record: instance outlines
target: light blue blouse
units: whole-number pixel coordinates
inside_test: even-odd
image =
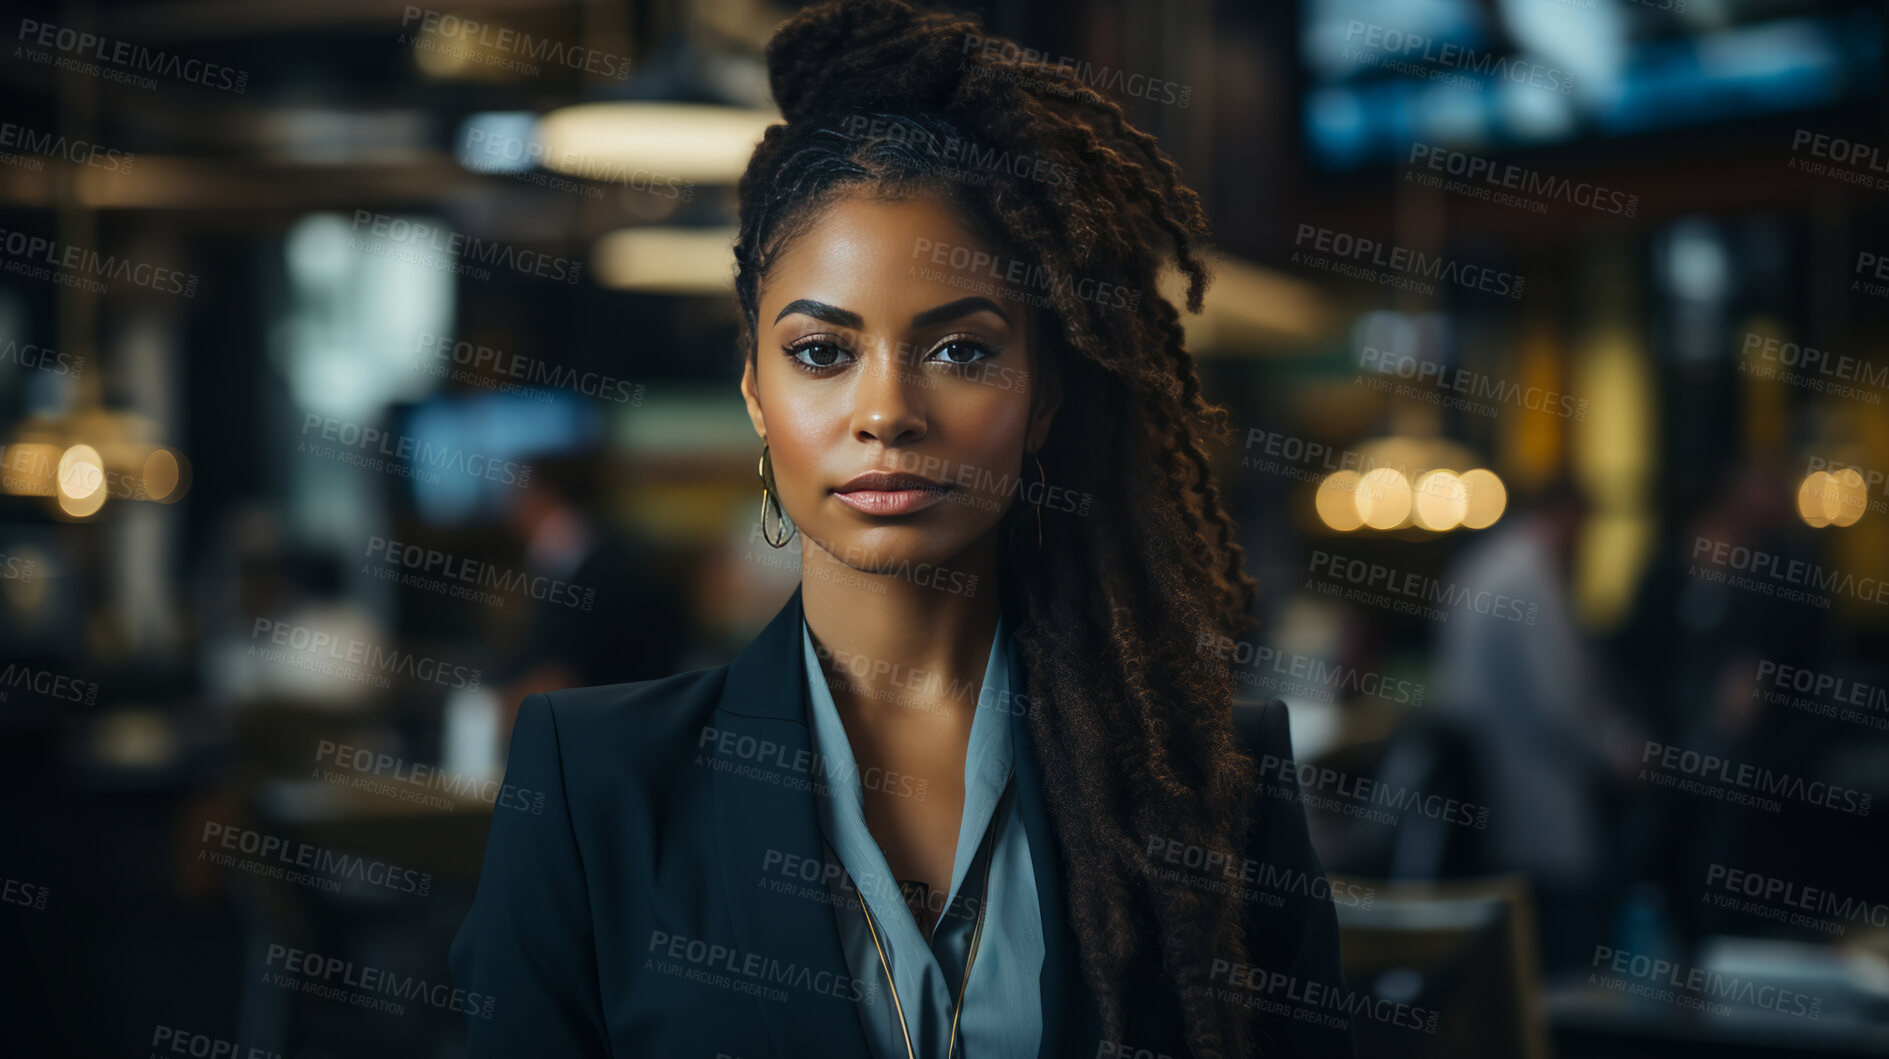
[[[864,820],[861,777],[810,634],[803,618],[804,659],[811,701],[810,736],[832,797],[815,798],[829,862],[845,869],[826,873],[843,949],[855,980],[879,982],[874,1003],[856,1006],[875,1059],[905,1059],[908,1051],[897,1020],[900,1005],[918,1059],[943,1059],[975,921],[986,858],[984,838],[992,831],[988,910],[958,1019],[956,1059],[1024,1059],[1037,1056],[1043,1027],[1039,979],[1044,958],[1044,938],[1033,865],[1011,771],[1032,764],[1016,761],[1009,704],[1017,676],[1006,627],[1000,619],[973,717],[965,766],[965,801],[948,896],[928,945]],[[858,905],[861,893],[872,912],[901,1003],[894,1005],[872,936]],[[874,784],[898,782],[869,775]]]

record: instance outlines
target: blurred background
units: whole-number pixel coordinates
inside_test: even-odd
[[[1355,1018],[1361,1056],[1889,1055],[1889,832],[1874,796],[1889,792],[1889,134],[1882,97],[1882,6],[1758,0],[1309,0],[1281,3],[998,0],[959,8],[1110,92],[1183,168],[1214,222],[1216,282],[1187,331],[1208,389],[1235,428],[1219,470],[1261,591],[1258,632],[1212,652],[1253,700],[1291,704],[1296,761],[1261,764],[1297,776],[1339,907],[1351,987],[1439,1013],[1427,1030]],[[530,691],[655,677],[730,660],[793,590],[798,562],[758,540],[755,439],[738,397],[730,253],[737,176],[772,112],[760,52],[790,7],[760,1],[478,0],[434,8],[370,0],[10,4],[0,75],[0,915],[10,1054],[129,1055],[217,1043],[289,1056],[459,1056],[463,1016],[448,999],[382,1011],[273,980],[288,949],[439,983],[479,867],[515,706]]]

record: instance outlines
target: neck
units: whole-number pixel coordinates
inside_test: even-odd
[[[996,536],[988,535],[954,558],[935,565],[886,561],[849,566],[802,534],[802,609],[836,705],[843,715],[888,722],[928,715],[954,727],[968,724],[977,703],[1000,615],[996,576]]]

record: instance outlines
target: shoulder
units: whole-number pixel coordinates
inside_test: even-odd
[[[1312,842],[1299,778],[1303,771],[1294,760],[1286,703],[1276,698],[1264,703],[1234,703],[1235,725],[1243,749],[1251,755],[1259,772],[1249,852],[1257,894],[1247,926],[1246,956],[1253,964],[1301,983],[1314,983],[1347,995],[1332,886]],[[1268,1021],[1266,1033],[1275,1048],[1286,1055],[1353,1058],[1356,1052],[1349,1030],[1331,1030],[1312,1023]]]
[[[1300,786],[1301,768],[1294,758],[1287,706],[1278,698],[1262,703],[1234,703],[1235,727],[1241,747],[1252,759],[1257,781],[1251,796],[1254,809],[1249,852],[1257,861],[1277,867],[1288,867],[1306,873],[1305,883],[1319,873],[1317,857],[1310,840],[1304,790]]]
[[[687,754],[706,727],[711,729],[729,667],[725,664],[651,680],[571,688],[532,695],[521,704],[514,743],[529,724],[550,730],[564,771],[585,770],[593,763],[603,765],[606,772],[620,774],[638,764],[668,761]]]
[[[1281,698],[1274,698],[1266,701],[1236,700],[1232,706],[1233,722],[1236,736],[1242,749],[1252,758],[1262,773],[1270,771],[1281,763],[1290,761],[1292,753],[1288,708]]]

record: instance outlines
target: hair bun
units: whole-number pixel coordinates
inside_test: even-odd
[[[778,28],[765,50],[772,95],[788,123],[802,123],[815,115],[876,110],[942,110],[949,104],[962,77],[966,36],[980,32],[975,22],[923,11],[897,0],[832,0],[799,12]]]

